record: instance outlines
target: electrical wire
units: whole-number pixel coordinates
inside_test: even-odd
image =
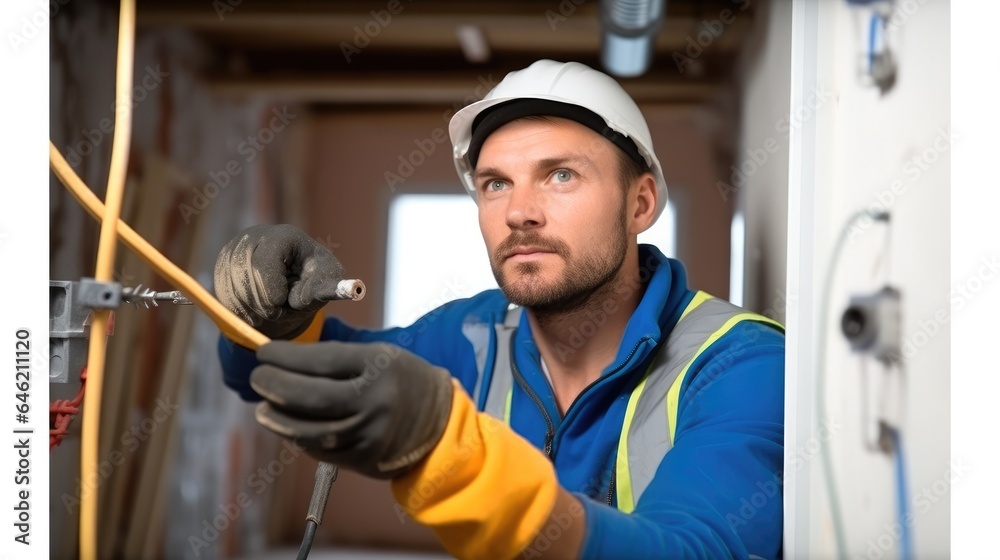
[[[174,287],[184,292],[191,301],[210,317],[226,336],[245,347],[255,350],[267,343],[270,339],[253,328],[226,308],[195,280],[158,251],[122,220],[117,220],[117,233],[119,240],[131,250]],[[316,480],[310,505],[306,531],[298,556],[303,559],[308,556],[315,535],[316,527],[321,523],[331,487],[337,476],[337,466],[322,462],[317,466]],[[50,164],[57,177],[94,218],[99,219],[104,215],[104,206],[87,185],[79,178],[59,151],[50,140]]]
[[[79,378],[81,383],[77,393],[72,400],[60,399],[50,403],[50,452],[61,443],[63,439],[68,433],[69,427],[73,419],[79,412],[84,399],[87,374],[87,366],[83,365]]]
[[[94,280],[98,282],[112,282],[117,244],[116,230],[121,209],[127,172],[131,129],[131,92],[133,76],[135,20],[135,0],[122,0],[119,19],[115,103],[116,111],[104,216],[101,227]],[[88,354],[88,378],[89,390],[85,393],[82,430],[81,481],[98,480],[98,454],[100,418],[107,335],[106,331],[110,310],[93,309]],[[81,559],[97,560],[97,541],[98,497],[97,486],[84,483],[81,489],[80,536]]]
[[[256,330],[225,307],[194,279],[158,251],[121,219],[116,221],[118,239],[175,288],[181,291],[212,320],[228,338],[254,351],[271,340]],[[337,475],[337,467],[328,463],[319,463],[316,473],[316,483],[311,501],[306,531],[298,556],[303,559],[308,556],[315,534],[316,528],[321,521],[331,487]],[[94,218],[100,220],[106,208],[74,171],[53,143],[50,140],[50,164],[57,177]]]
[[[912,538],[910,525],[911,517],[908,509],[907,492],[908,485],[906,475],[904,455],[899,428],[892,430],[893,438],[893,445],[895,452],[897,507],[898,522],[900,526],[900,560],[909,560],[912,556]]]
[[[254,351],[271,340],[256,330],[225,307],[194,279],[158,251],[122,220],[116,220],[118,239],[175,288],[181,291],[212,320],[228,338]],[[299,558],[306,558],[311,548],[317,526],[322,520],[322,514],[327,502],[331,486],[337,475],[337,467],[328,463],[320,463],[317,468],[315,485],[311,502],[306,531],[299,553]],[[74,171],[53,143],[50,140],[50,164],[57,177],[94,218],[100,220],[106,208]]]
[[[254,350],[267,343],[269,339],[237,316],[222,304],[196,280],[162,254],[122,220],[118,220],[117,225],[118,238],[123,244],[144,261],[147,265],[176,289],[180,291],[211,319],[227,337],[242,346]],[[50,164],[57,177],[84,208],[97,220],[101,220],[105,210],[104,206],[91,190],[73,170],[54,144],[50,140]]]
[[[873,12],[870,19],[869,25],[868,48],[868,73],[872,74],[874,70],[875,52],[879,27],[881,23],[881,18],[878,14]]]
[[[822,291],[819,321],[817,331],[818,340],[816,356],[816,401],[817,423],[823,423],[827,420],[826,405],[826,359],[827,331],[833,279],[837,269],[838,261],[848,235],[856,222],[866,216],[876,221],[889,221],[888,212],[875,212],[868,210],[862,210],[851,215],[841,230],[834,246]],[[847,547],[835,476],[832,468],[828,438],[819,438],[821,462],[825,472],[824,481],[830,507],[836,545],[836,554],[838,559],[843,560],[847,559]]]
[[[331,488],[338,475],[338,468],[334,464],[319,461],[315,473],[314,487],[307,512],[305,533],[298,553],[297,560],[306,560],[310,551],[317,527],[321,524],[328,501]]]
[[[120,11],[116,90],[116,119],[108,186],[105,205],[73,170],[50,139],[50,165],[59,180],[101,225],[95,281],[111,282],[117,240],[121,241],[175,288],[180,290],[212,320],[229,339],[254,351],[270,340],[225,307],[194,279],[159,252],[120,218],[120,214],[127,171],[131,125],[131,104],[128,98],[131,88],[134,54],[135,0],[123,0]],[[93,310],[88,362],[81,374],[81,381],[89,380],[90,388],[84,393],[83,386],[72,401],[57,401],[50,409],[56,428],[50,435],[50,449],[60,442],[73,416],[79,412],[79,401],[83,399],[83,439],[81,457],[81,480],[96,479],[101,402],[109,310]],[[331,487],[337,476],[337,466],[321,462],[317,467],[315,484],[305,532],[298,556],[302,560],[307,558],[325,509]],[[81,490],[80,555],[83,560],[95,560],[97,556],[97,490],[85,484]]]
[[[310,552],[316,532],[318,526],[316,522],[310,519],[311,520],[307,520],[306,527],[302,542],[296,558],[296,560],[306,560]]]

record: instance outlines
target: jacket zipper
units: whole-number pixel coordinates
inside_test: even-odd
[[[626,358],[606,375],[600,377],[591,383],[582,390],[567,410],[563,418],[564,424],[570,417],[570,415],[577,403],[581,401],[584,395],[594,387],[603,381],[622,370],[635,354],[641,344],[650,339],[648,336],[643,336],[634,346]],[[513,364],[513,355],[512,362]]]
[[[607,495],[606,500],[607,505],[612,506],[613,504],[613,498],[616,487],[617,471],[617,462],[615,462],[612,471]]]
[[[530,387],[517,366],[514,354],[513,336],[510,345],[510,361],[515,381],[534,403],[541,413],[547,425],[545,439],[544,452],[551,462],[553,458],[552,448],[555,431],[554,425],[548,412],[541,400],[537,395]]]
[[[554,445],[555,427],[547,410],[535,391],[529,385],[517,366],[514,351],[513,337],[511,338],[509,351],[513,375],[516,382],[534,403],[542,415],[546,423],[546,429],[545,442],[543,451],[550,460],[554,460]],[[570,414],[577,402],[590,390],[604,380],[617,373],[625,367],[642,344],[651,338],[647,336],[636,342],[626,358],[606,375],[600,377],[585,387],[570,406],[563,418],[564,423]],[[608,499],[610,504],[611,496],[614,490],[614,473],[610,487]]]
[[[590,384],[581,392],[570,406],[566,414],[563,418],[564,424],[569,418],[569,416],[574,407],[590,389],[602,381],[617,373],[623,369],[635,354],[641,344],[642,344],[651,337],[643,337],[635,344],[626,358],[606,375],[600,377]],[[611,507],[613,504],[613,497],[616,489],[617,469],[617,461],[613,467],[605,502]]]

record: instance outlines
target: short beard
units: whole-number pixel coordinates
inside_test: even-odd
[[[606,256],[592,255],[581,261],[570,260],[568,247],[559,240],[543,238],[536,233],[523,233],[515,231],[496,248],[490,259],[492,269],[499,286],[509,301],[517,305],[530,309],[540,321],[545,322],[549,319],[579,312],[588,308],[595,302],[600,302],[612,298],[620,281],[618,277],[625,259],[628,246],[626,219],[622,210],[620,220],[613,229],[611,249]],[[536,275],[540,266],[533,262],[518,264],[516,268],[523,279],[513,283],[508,280],[502,268],[503,261],[512,249],[520,245],[529,245],[553,252],[565,260],[567,266],[564,278],[549,286],[540,286]]]

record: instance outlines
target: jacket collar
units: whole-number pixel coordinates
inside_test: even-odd
[[[665,339],[676,323],[683,309],[683,304],[691,298],[687,285],[686,272],[681,261],[667,257],[654,245],[640,244],[638,248],[640,271],[638,284],[628,286],[629,289],[644,290],[643,295],[638,306],[627,324],[615,359],[601,375],[608,374],[626,362],[642,363],[660,342]],[[526,351],[535,364],[540,364],[540,356],[532,335],[530,325],[526,314],[522,314],[521,321],[515,336],[515,345]]]

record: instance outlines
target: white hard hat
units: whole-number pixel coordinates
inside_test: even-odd
[[[667,200],[667,188],[660,164],[654,152],[647,123],[635,102],[614,79],[603,73],[577,62],[562,63],[550,60],[539,60],[522,70],[511,72],[480,101],[470,104],[456,113],[450,121],[449,130],[456,169],[464,186],[477,201],[476,190],[472,177],[479,151],[486,136],[507,122],[527,115],[545,115],[565,117],[579,122],[602,134],[634,159],[641,160],[652,172],[658,188],[658,199],[654,220],[661,214]],[[524,100],[540,100],[528,103]]]

